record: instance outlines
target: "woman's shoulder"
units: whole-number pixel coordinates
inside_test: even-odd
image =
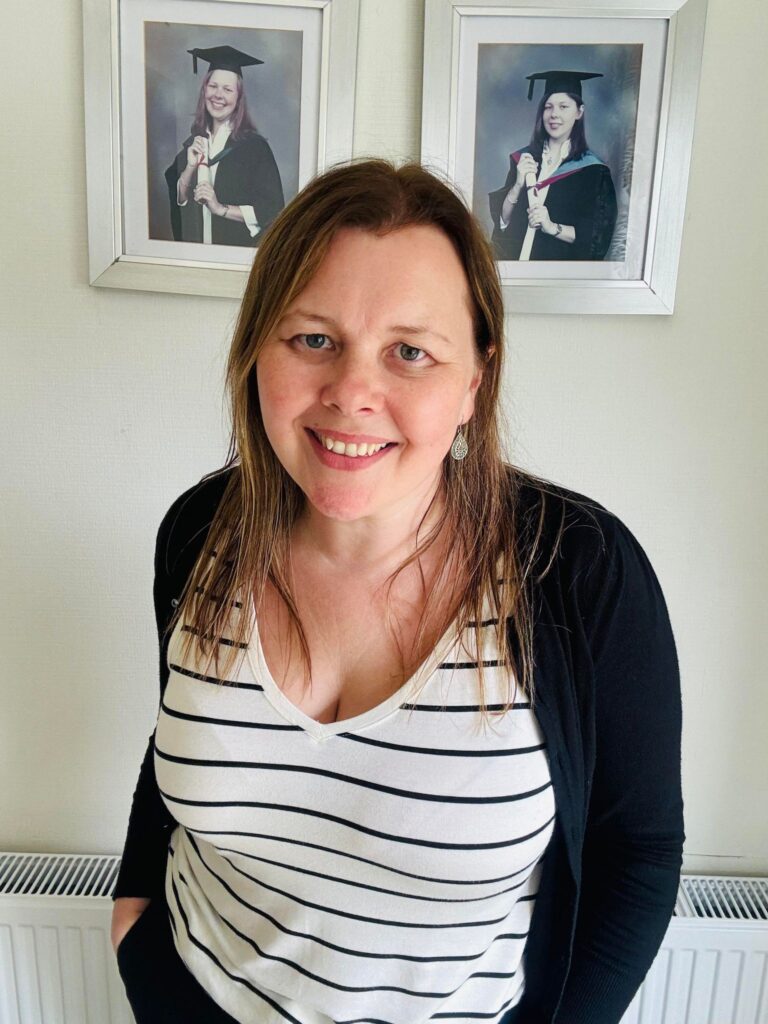
[[[530,549],[535,542],[535,560],[540,580],[545,580],[550,574],[562,586],[587,585],[600,585],[619,573],[647,573],[650,567],[646,554],[632,531],[618,515],[593,498],[556,483],[522,473],[518,483],[518,506],[520,514],[522,544]]]
[[[578,166],[581,173],[586,173],[597,178],[607,175],[610,177],[610,169],[607,163],[601,156],[590,149],[586,149],[574,162]]]
[[[173,571],[182,553],[197,554],[204,541],[215,513],[234,474],[239,468],[235,465],[228,465],[204,475],[198,482],[181,493],[172,503],[162,518],[157,535],[157,557],[162,560],[159,566],[167,572]]]
[[[237,140],[239,148],[246,150],[260,151],[263,152],[272,151],[267,138],[254,128],[246,132]]]

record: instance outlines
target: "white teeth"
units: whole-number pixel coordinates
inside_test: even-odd
[[[356,443],[346,444],[341,441],[319,435],[316,435],[326,449],[335,453],[345,455],[352,458],[369,456],[385,447],[385,443],[380,444],[366,443],[354,444]]]

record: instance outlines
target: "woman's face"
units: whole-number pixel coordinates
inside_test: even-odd
[[[569,138],[576,121],[582,118],[584,107],[578,104],[566,93],[553,93],[547,99],[544,105],[542,115],[544,127],[547,133],[554,141],[561,142]]]
[[[259,354],[256,370],[260,403],[266,433],[280,462],[320,514],[339,520],[413,512],[435,492],[441,477],[441,466],[455,437],[457,426],[470,420],[481,372],[476,364],[469,289],[461,262],[447,236],[432,226],[411,226],[380,236],[358,228],[339,229],[316,275],[290,306]],[[339,443],[388,443],[377,455],[357,454],[350,447],[331,453],[318,437]]]
[[[235,109],[239,93],[239,76],[234,72],[220,69],[213,72],[205,87],[205,102],[208,113],[214,121],[221,122],[229,120]]]

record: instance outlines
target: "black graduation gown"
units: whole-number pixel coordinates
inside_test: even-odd
[[[215,160],[217,167],[214,190],[219,201],[224,204],[252,206],[262,231],[271,223],[285,204],[281,180],[274,156],[266,138],[255,132],[233,142],[230,138],[221,154]],[[177,200],[177,182],[187,163],[187,150],[194,140],[189,136],[165,174],[169,194],[171,226],[174,240],[203,243],[203,221],[202,206],[190,197],[185,206],[179,206]],[[211,215],[211,237],[214,244],[256,247],[262,232],[253,237],[244,223],[226,218]]]
[[[575,242],[569,243],[537,230],[531,249],[530,260],[603,260],[612,240],[617,214],[616,195],[609,168],[588,149],[582,158],[564,161],[551,177],[541,182],[540,187],[550,182],[545,204],[552,222],[574,226]],[[529,146],[510,155],[510,167],[504,187],[488,194],[490,210],[493,221],[492,243],[498,260],[518,260],[528,227],[528,212],[527,192],[523,188],[506,229],[500,228],[500,216],[504,199],[516,180],[517,162],[524,153],[531,152]]]

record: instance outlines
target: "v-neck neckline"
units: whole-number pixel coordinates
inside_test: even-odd
[[[255,678],[263,687],[264,695],[278,714],[292,724],[300,728],[315,740],[323,741],[342,733],[358,731],[378,722],[393,713],[405,700],[409,693],[431,678],[448,653],[456,646],[458,638],[455,634],[456,620],[452,621],[428,657],[411,677],[396,691],[383,701],[361,714],[329,723],[321,723],[305,713],[287,697],[274,679],[267,665],[258,627],[254,598],[252,593],[248,604],[251,619],[249,638],[246,651],[248,661]]]

